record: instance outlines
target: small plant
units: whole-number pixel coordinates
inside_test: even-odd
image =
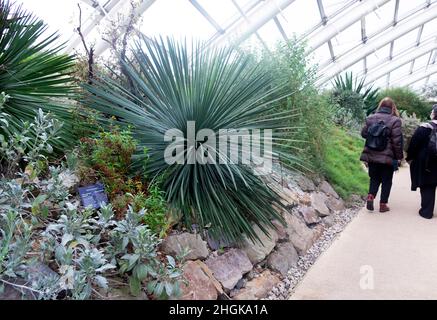
[[[168,228],[167,214],[168,208],[163,193],[156,184],[149,185],[147,197],[144,193],[140,192],[134,195],[131,195],[132,199],[132,205],[134,209],[138,211],[142,209],[147,209],[143,219],[145,224],[149,226],[152,232],[159,234],[161,238],[164,236]]]
[[[58,139],[62,124],[49,114],[45,114],[40,108],[35,117],[33,122],[22,122],[20,131],[14,131],[13,135],[7,136],[0,134],[0,163],[2,166],[2,173],[7,177],[13,177],[20,168],[20,164],[23,163],[27,170],[33,172],[36,176],[46,166],[47,160],[46,155],[53,152],[52,143]],[[8,126],[7,120],[1,122],[2,127],[6,130]]]
[[[86,159],[86,163],[95,170],[97,174],[104,184],[107,191],[112,197],[123,192],[129,192],[125,181],[130,169],[132,155],[136,149],[136,142],[132,137],[129,130],[120,131],[114,130],[110,132],[102,132],[94,139],[90,139],[86,138],[82,140],[81,150]]]
[[[140,221],[144,219],[145,211],[135,212],[130,205],[125,220],[118,222],[114,232],[117,236],[115,238],[122,244],[121,251],[125,251],[130,243],[132,250],[119,257],[120,273],[130,273],[129,278],[129,284],[132,294],[139,295],[142,288],[142,283],[148,280],[147,290],[152,294],[158,298],[163,298],[180,294],[179,282],[182,272],[181,268],[177,265],[173,257],[167,256],[167,263],[160,261],[157,254],[157,248],[161,241],[146,225],[139,225]]]

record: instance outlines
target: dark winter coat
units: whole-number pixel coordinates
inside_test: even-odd
[[[389,127],[389,138],[387,146],[385,150],[381,151],[372,150],[365,146],[360,158],[360,160],[369,163],[378,163],[392,165],[394,160],[403,160],[403,147],[402,124],[401,119],[391,114],[391,109],[387,108],[381,108],[378,112],[368,117],[364,126],[361,132],[362,137],[367,139],[368,129],[371,125],[379,122],[380,121],[384,121],[385,126]]]
[[[412,182],[411,188],[414,192],[418,188],[427,185],[437,185],[437,159],[428,159],[428,144],[430,139],[430,135],[432,131],[430,124],[423,124],[418,128],[417,128],[412,138],[407,151],[407,161],[411,161],[410,166],[411,183]]]

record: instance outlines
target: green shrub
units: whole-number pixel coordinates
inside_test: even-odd
[[[141,192],[131,195],[131,199],[130,203],[134,210],[138,211],[145,208],[144,223],[149,226],[152,232],[158,234],[162,238],[166,233],[169,227],[167,218],[167,214],[168,208],[163,193],[156,184],[148,186],[147,194]]]
[[[331,105],[332,109],[331,116],[334,123],[345,128],[349,128],[354,129],[361,125],[365,118],[365,105],[362,96],[358,93],[354,91],[331,91]]]
[[[136,142],[133,138],[129,130],[122,130],[120,131],[115,129],[110,132],[101,132],[94,138],[81,138],[81,153],[87,165],[96,171],[97,174],[104,184],[107,192],[112,196],[124,192],[133,192],[127,182],[127,177],[131,168],[131,158],[136,149]]]
[[[285,144],[291,151],[297,154],[299,161],[292,161],[288,164],[301,170],[320,172],[323,159],[326,132],[330,123],[328,107],[329,101],[319,94],[315,88],[314,84],[317,69],[307,52],[305,44],[298,42],[295,38],[285,42],[278,42],[273,52],[264,52],[259,62],[267,74],[272,74],[272,86],[280,86],[286,83],[282,93],[289,96],[278,101],[275,107],[277,112],[283,112],[289,115],[288,125],[291,129],[287,131],[288,140]],[[300,164],[305,164],[304,168]]]
[[[339,95],[343,95],[348,92],[350,96],[352,92],[360,96],[363,103],[359,106],[364,108],[363,110],[367,116],[377,108],[378,100],[378,96],[379,88],[373,89],[373,85],[364,88],[365,78],[362,78],[359,82],[357,76],[354,80],[352,71],[351,73],[346,72],[344,75],[338,75],[334,80],[333,85],[334,87],[333,92],[334,96]],[[361,116],[361,112],[358,113],[358,110],[354,110],[351,115],[357,115],[360,117],[355,119],[360,121]],[[346,104],[344,107],[347,109],[351,107],[359,109],[350,104]],[[342,107],[344,106],[340,104]]]
[[[406,87],[400,87],[394,88],[387,89],[381,92],[378,97],[379,101],[385,97],[389,97],[393,99],[399,111],[404,111],[411,115],[416,114],[417,117],[423,120],[429,119],[429,116],[431,112],[431,105],[423,98],[418,94],[410,89]]]
[[[367,173],[363,170],[363,166],[359,159],[364,146],[364,139],[346,132],[342,129],[334,127],[328,134],[329,138],[327,142],[324,166],[324,172],[327,179],[333,186],[340,196],[345,199],[349,198],[352,194],[363,195],[367,194],[368,184],[369,179]]]

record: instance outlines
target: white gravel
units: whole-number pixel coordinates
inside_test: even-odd
[[[294,290],[297,284],[301,281],[308,270],[315,262],[322,252],[328,249],[338,235],[344,230],[347,225],[357,214],[362,207],[358,206],[356,207],[347,209],[333,214],[335,223],[334,225],[326,229],[320,238],[312,246],[305,255],[299,257],[297,264],[289,270],[287,277],[283,280],[275,287],[272,290],[265,300],[287,300]]]

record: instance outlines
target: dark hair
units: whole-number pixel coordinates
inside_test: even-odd
[[[394,102],[393,99],[389,98],[390,97],[386,97],[382,99],[379,104],[377,110],[378,111],[382,108],[388,108],[391,110],[391,114],[396,116],[399,117],[400,115]]]

